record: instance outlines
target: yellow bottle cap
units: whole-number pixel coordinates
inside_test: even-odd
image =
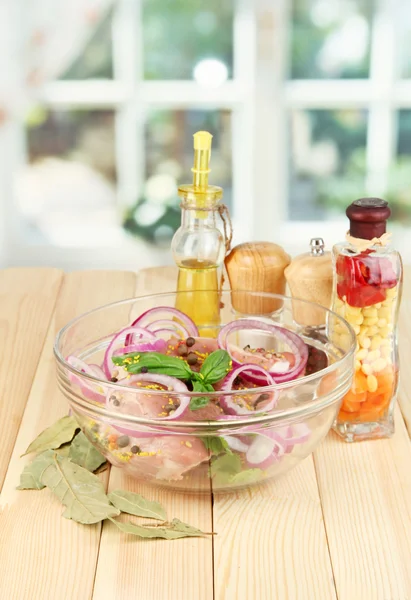
[[[211,150],[212,138],[213,137],[209,132],[203,131],[198,131],[200,132],[196,132],[193,136],[194,140],[194,149],[197,150]]]

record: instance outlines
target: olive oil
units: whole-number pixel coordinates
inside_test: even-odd
[[[200,328],[200,335],[207,337],[215,337],[218,331],[216,328],[220,322],[219,309],[220,300],[218,274],[218,267],[210,262],[193,259],[189,259],[182,262],[179,270],[177,286],[179,292],[183,292],[177,296],[176,308],[189,315]]]

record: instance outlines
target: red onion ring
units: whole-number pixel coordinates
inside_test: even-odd
[[[125,336],[125,341],[124,345],[127,346],[133,343],[134,336],[137,335],[141,338],[143,338],[146,340],[156,340],[154,334],[140,327],[129,326],[125,328],[116,334],[112,339],[109,345],[106,350],[104,357],[103,364],[103,369],[108,379],[110,379],[114,366],[111,359],[114,353],[116,344],[121,338]],[[128,345],[127,343],[127,339],[131,339]]]
[[[106,390],[103,384],[94,384],[72,374],[69,374],[69,380],[79,386],[84,396],[91,400],[99,402],[104,402],[104,395],[106,394]],[[79,371],[83,372],[88,375],[104,380],[107,380],[105,375],[98,365],[88,364],[74,355],[72,355],[67,358],[67,363]]]
[[[242,407],[235,403],[235,396],[223,395],[218,401],[227,414],[236,415],[243,415],[258,414],[262,412],[269,412],[276,406],[280,392],[272,391],[267,393],[272,397],[270,401],[263,409],[250,411],[249,409]],[[254,372],[261,374],[266,378],[266,385],[275,385],[275,381],[268,371],[259,366],[247,364],[236,368],[227,375],[221,386],[221,391],[231,391],[234,382],[237,376],[241,373],[250,371],[250,367],[253,367]],[[250,388],[249,393],[253,394],[253,389]],[[245,389],[245,394],[248,392]]]
[[[281,458],[285,452],[284,446],[277,440],[274,437],[258,434],[251,443],[246,453],[246,459],[249,465],[254,467],[255,466],[262,469],[266,468],[271,464]]]
[[[179,392],[179,400],[180,404],[173,414],[165,417],[156,417],[156,420],[170,421],[177,419],[182,416],[189,406],[190,402],[190,397],[184,394],[189,391],[187,387],[183,382],[176,378],[161,374],[151,373],[139,373],[123,379],[118,382],[121,385],[131,387],[133,383],[140,381],[157,383],[164,386],[171,393]],[[136,403],[139,404],[138,397],[138,391],[142,391],[146,389],[142,387],[138,388],[131,388],[136,392],[134,395]],[[109,403],[112,393],[113,392],[109,391],[106,396],[106,408],[113,409]]]
[[[242,364],[231,355],[229,346],[227,340],[228,335],[234,331],[248,329],[267,331],[282,341],[286,342],[295,356],[295,365],[290,369],[284,373],[276,373],[273,371],[269,371],[275,383],[281,383],[289,381],[296,378],[304,371],[308,356],[308,349],[301,337],[285,328],[270,324],[254,319],[239,319],[228,324],[223,327],[218,336],[218,344],[220,348],[226,350],[230,355],[235,366],[238,366]],[[246,374],[247,379],[256,383],[260,383],[264,380],[256,372],[257,365],[251,364]]]
[[[123,348],[120,348],[114,351],[113,356],[121,356],[129,353],[140,352],[164,352],[167,346],[166,340],[161,339],[156,339],[153,341],[148,341],[130,345]]]
[[[179,320],[184,326],[191,337],[197,337],[199,334],[198,330],[194,322],[185,314],[177,309],[171,307],[163,306],[150,309],[141,314],[138,318],[133,321],[132,326],[137,325],[141,327],[146,327],[155,323],[155,319],[150,318],[159,313],[168,313],[175,319]],[[131,343],[126,337],[126,345]]]
[[[166,328],[171,331],[178,335],[183,339],[190,337],[189,331],[182,325],[176,321],[166,319],[162,319],[153,322],[147,326],[147,330],[148,330],[154,333],[159,329],[163,329]]]

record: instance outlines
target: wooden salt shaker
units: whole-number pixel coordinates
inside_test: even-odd
[[[333,272],[331,252],[324,252],[324,242],[322,238],[313,238],[310,242],[311,252],[297,256],[285,270],[285,275],[291,294],[294,298],[298,298],[319,304],[329,309],[331,306],[333,279]],[[319,325],[325,322],[325,311],[300,303],[294,303],[293,308],[293,316],[296,321],[303,325]]]
[[[243,292],[262,292],[280,294],[284,294],[286,283],[284,272],[285,268],[290,264],[290,256],[277,244],[266,242],[256,242],[252,243],[244,243],[234,247],[225,260],[225,264],[232,292],[232,305],[234,310],[245,315],[259,315],[270,314],[283,307],[280,299],[265,298],[257,293],[254,295]]]

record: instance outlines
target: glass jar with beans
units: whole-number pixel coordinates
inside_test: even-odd
[[[350,221],[350,229],[346,243],[336,245],[333,249],[334,276],[333,309],[350,323],[357,337],[354,381],[351,389],[344,397],[334,429],[347,441],[390,436],[394,431],[393,410],[397,392],[399,368],[396,330],[402,283],[402,267],[400,254],[389,245],[389,235],[385,233],[386,221],[390,214],[390,209],[385,201],[373,198],[364,198],[353,203],[346,211]],[[344,334],[339,334],[337,326],[338,343],[342,349],[345,345]]]

